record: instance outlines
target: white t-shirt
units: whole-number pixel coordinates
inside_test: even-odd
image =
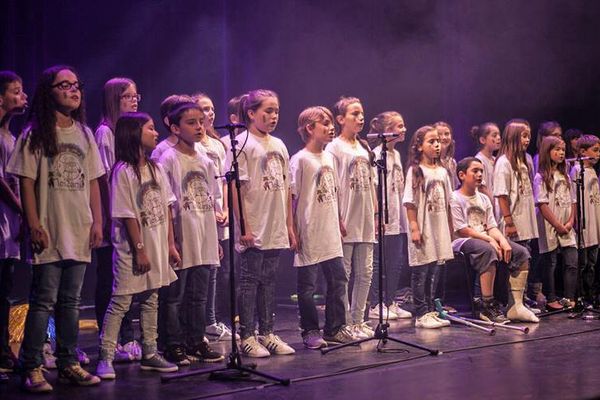
[[[223,177],[224,178],[215,178],[217,181],[217,186],[219,194],[216,205],[219,212],[223,210],[224,199],[223,192],[223,185],[226,181],[224,177],[225,174],[227,172],[225,168],[226,150],[222,142],[209,136],[207,144],[200,143],[196,143],[195,150],[205,155],[212,160],[215,168],[215,176]],[[229,231],[228,227],[224,227],[218,226],[217,228],[219,240],[225,240],[229,238]]]
[[[95,133],[95,138],[103,165],[106,171],[107,179],[110,179],[112,168],[115,162],[114,132],[107,125],[101,124],[97,129]],[[105,227],[110,226],[111,222],[110,213],[103,210],[103,232]],[[102,246],[106,246],[110,245],[111,238],[106,236],[103,240]],[[108,196],[110,197],[110,186]]]
[[[480,160],[483,166],[483,180],[482,184],[486,186],[493,195],[493,181],[494,167],[496,158],[494,156],[490,159],[480,151],[474,156],[479,160]]]
[[[585,229],[583,229],[582,242],[583,249],[600,244],[600,225],[599,221],[600,215],[600,189],[597,175],[595,171],[592,167],[584,167],[584,191],[585,225]],[[570,173],[573,189],[576,193],[576,187],[575,182],[578,177],[580,169],[579,165],[575,164]]]
[[[408,244],[409,266],[420,266],[434,262],[441,263],[447,260],[453,259],[453,252],[451,242],[451,235],[448,218],[448,212],[449,202],[452,185],[447,170],[443,167],[439,166],[432,168],[421,166],[424,177],[423,187],[413,189],[412,165],[407,172],[403,201],[403,205],[411,204],[417,209],[417,220],[423,243],[418,249],[409,237]]]
[[[501,155],[496,161],[494,173],[494,197],[508,196],[509,206],[513,221],[518,231],[518,236],[517,241],[521,241],[533,239],[538,237],[537,221],[535,215],[535,207],[532,187],[528,168],[524,163],[519,163],[520,172],[514,171],[509,161],[505,155]],[[503,228],[503,217],[500,224]],[[520,173],[520,180],[518,178]]]
[[[151,157],[152,160],[158,163],[162,154],[167,150],[175,146],[176,142],[175,144],[169,142],[168,138],[167,138],[158,143],[158,144],[152,152]]]
[[[297,202],[295,214],[295,224],[301,246],[294,258],[294,266],[300,267],[312,265],[338,257],[343,257],[341,236],[339,225],[339,214],[337,202],[337,193],[338,189],[334,158],[329,152],[313,153],[303,148],[291,158],[290,164],[291,186],[292,194]]]
[[[404,192],[404,185],[405,181],[400,154],[397,150],[393,149],[387,152],[387,189],[388,211],[388,224],[385,225],[385,235],[396,235],[407,232],[406,227],[406,213],[405,209],[402,205],[402,199]],[[373,150],[376,160],[379,160],[381,156],[381,144]],[[375,184],[378,185],[378,172],[376,166],[373,171]]]
[[[239,177],[245,187],[242,198],[245,213],[244,217],[247,224],[246,229],[250,228],[254,239],[255,248],[262,250],[289,248],[289,240],[286,220],[288,212],[289,184],[289,155],[286,147],[282,140],[271,135],[261,137],[249,133],[246,144],[238,158],[239,172]],[[238,252],[243,252],[246,248],[239,243],[240,234],[239,221],[237,221],[236,238],[236,248]],[[231,152],[227,153],[226,165],[231,165],[232,160]],[[243,143],[245,132],[237,136],[239,142]]]
[[[10,173],[35,180],[37,210],[41,225],[49,235],[49,246],[39,254],[34,254],[33,264],[42,264],[65,260],[73,260],[87,263],[91,262],[91,250],[89,246],[90,230],[93,220],[90,204],[90,181],[98,178],[106,173],[101,161],[98,149],[91,131],[76,121],[68,128],[56,128],[58,153],[50,159],[38,151],[33,155],[30,150],[30,132],[26,131],[19,137],[7,169]]]
[[[214,161],[198,151],[194,156],[187,155],[171,147],[161,155],[160,162],[169,180],[170,186],[177,200],[173,208],[173,223],[176,242],[180,247],[182,260],[181,269],[202,265],[219,265],[217,225],[215,214],[215,204],[220,198],[219,186],[220,180],[215,179],[216,173],[213,162]]]
[[[482,193],[477,191],[474,196],[466,196],[461,193],[459,189],[451,193],[450,202],[450,206],[454,232],[458,232],[461,229],[469,227],[480,233],[487,233],[489,229],[497,227],[497,223],[493,214],[493,208],[490,199]],[[471,237],[461,237],[452,242],[453,251],[458,252],[466,241]]]
[[[149,164],[141,169],[141,185],[132,167],[119,161],[115,166],[111,184],[112,197],[111,202],[111,209],[113,222],[112,231],[112,240],[114,248],[113,259],[113,295],[120,295],[133,294],[166,286],[178,278],[169,264],[168,249],[168,208],[175,200],[166,176],[159,164],[154,171],[156,182],[153,182]],[[145,252],[150,262],[151,268],[149,272],[142,274],[134,273],[133,266],[134,257],[129,242],[127,229],[123,219],[135,218],[140,228],[141,238]]]
[[[539,208],[539,204],[547,204],[555,217],[563,224],[569,220],[572,209],[572,205],[576,202],[570,181],[566,179],[560,172],[555,171],[553,175],[552,187],[552,192],[548,192],[546,185],[541,174],[537,173],[534,179],[534,193],[537,207],[536,213],[539,235],[538,241],[540,253],[546,253],[555,250],[558,246],[562,247],[575,246],[576,242],[575,232],[572,228],[569,233],[564,235],[558,235],[554,227],[547,221],[543,217]]]
[[[369,152],[359,143],[352,145],[338,137],[327,145],[325,150],[330,152],[334,156],[340,189],[338,197],[341,218],[346,230],[347,234],[342,240],[346,243],[366,242],[375,243],[374,205],[376,200],[373,196],[374,192],[373,186],[374,182],[373,172],[369,160]]]
[[[20,224],[21,222],[20,215],[0,199],[0,259],[20,259],[20,245],[17,240],[20,230]],[[7,167],[9,159],[15,148],[15,140],[11,133],[7,130],[0,128],[0,178],[6,182],[14,194],[19,198],[19,182],[18,177],[7,172]]]

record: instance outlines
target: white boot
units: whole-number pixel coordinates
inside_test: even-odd
[[[509,280],[509,299],[507,311],[507,318],[513,321],[534,322],[538,324],[539,320],[537,316],[523,305],[523,296],[528,275],[528,271],[518,271],[515,277],[510,273]]]

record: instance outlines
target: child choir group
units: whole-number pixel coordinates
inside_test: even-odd
[[[56,324],[55,359],[60,381],[86,387],[116,377],[113,362],[138,359],[143,370],[172,372],[193,362],[220,362],[224,356],[210,348],[206,336],[226,339],[238,333],[222,323],[228,316],[227,276],[228,207],[233,207],[236,223],[243,210],[245,234],[237,227],[233,240],[241,263],[238,294],[240,352],[250,357],[293,354],[295,350],[274,333],[274,292],[281,250],[293,249],[302,340],[306,348],[317,349],[375,335],[365,320],[379,315],[379,291],[383,291],[384,318],[413,318],[393,300],[396,289],[410,280],[417,328],[440,328],[450,324],[433,309],[443,265],[461,251],[477,274],[476,285],[480,319],[501,323],[512,321],[538,322],[534,308],[525,302],[527,286],[543,290],[549,310],[573,306],[578,294],[592,300],[599,235],[600,193],[594,165],[600,157],[600,139],[571,129],[564,140],[558,123],[544,122],[538,133],[538,154],[533,158],[526,152],[532,135],[528,121],[513,118],[501,131],[494,122],[472,128],[471,133],[480,150],[475,156],[455,161],[451,127],[443,121],[417,129],[410,140],[406,175],[396,145],[405,140],[406,128],[402,115],[393,111],[383,112],[371,120],[368,133],[394,133],[383,143],[369,143],[359,137],[365,125],[363,106],[357,97],[341,97],[331,110],[321,106],[308,107],[298,115],[298,132],[306,146],[290,158],[285,143],[273,134],[279,119],[279,98],[273,91],[257,89],[230,100],[227,111],[230,121],[247,126],[237,132],[239,191],[232,185],[233,204],[228,204],[225,177],[232,164],[230,137],[219,138],[213,126],[215,114],[211,99],[205,94],[168,96],[160,106],[161,122],[170,135],[160,143],[152,118],[137,110],[141,97],[133,80],[115,77],[105,84],[102,119],[94,134],[85,124],[84,84],[72,66],[52,66],[42,73],[29,107],[20,77],[11,71],[0,71],[0,222],[1,326],[0,369],[6,373],[20,366],[23,389],[34,393],[54,390],[44,375],[48,320],[54,312]],[[100,330],[98,362],[95,375],[83,370],[77,343],[80,294],[87,265],[94,252],[97,266],[96,315]],[[31,262],[33,275],[24,338],[17,362],[8,346],[8,302],[14,262],[20,258]],[[383,227],[387,269],[384,289],[372,278],[382,264],[375,249],[379,211],[376,192],[379,184],[375,162],[381,157],[382,145],[386,145],[388,223]],[[583,156],[586,222],[577,250],[574,178],[580,175],[579,163],[569,170],[565,154]],[[498,267],[508,269],[508,303],[506,307],[494,298],[494,283]],[[319,274],[326,282],[325,320],[322,330],[314,298]],[[11,117],[28,109],[27,124],[16,141],[9,130]],[[141,345],[134,339],[130,308],[134,297],[140,306]],[[563,260],[562,297],[557,296],[555,276],[558,260]],[[25,238],[32,255],[21,257],[19,243]]]

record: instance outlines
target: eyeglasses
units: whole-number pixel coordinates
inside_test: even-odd
[[[127,94],[120,96],[121,99],[125,99],[127,101],[131,101],[135,99],[138,102],[142,101],[141,100],[141,94]]]
[[[77,81],[73,82],[70,82],[65,80],[51,86],[51,88],[57,88],[61,90],[66,91],[71,90],[73,87],[77,90],[82,90],[84,86],[82,82]]]

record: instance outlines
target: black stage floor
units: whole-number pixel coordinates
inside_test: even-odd
[[[380,353],[375,350],[375,341],[325,354],[303,348],[298,328],[296,307],[281,305],[277,308],[276,326],[278,334],[297,350],[293,356],[275,356],[260,360],[244,358],[245,362],[256,362],[260,371],[292,379],[290,387],[253,382],[210,382],[206,376],[197,376],[162,384],[158,374],[141,371],[136,363],[116,365],[117,380],[104,382],[94,388],[77,388],[58,384],[55,370],[47,374],[56,391],[44,398],[77,400],[95,398],[106,400],[142,399],[147,400],[161,399],[182,400],[203,398],[236,399],[451,399],[579,399],[600,398],[600,320],[570,320],[565,313],[546,317],[539,325],[527,324],[531,330],[530,334],[500,330],[493,337],[464,326],[454,325],[438,330],[415,329],[412,321],[391,321],[390,336],[441,350],[443,354],[433,357],[424,351],[390,342],[385,347],[391,353]],[[0,399],[19,399],[40,398],[18,391],[18,377],[14,376],[9,384],[0,385]],[[93,360],[89,370],[94,371],[97,351],[96,333],[82,332],[80,344]],[[214,347],[228,353],[230,343],[220,342]],[[215,365],[198,364],[187,369],[211,367]]]

